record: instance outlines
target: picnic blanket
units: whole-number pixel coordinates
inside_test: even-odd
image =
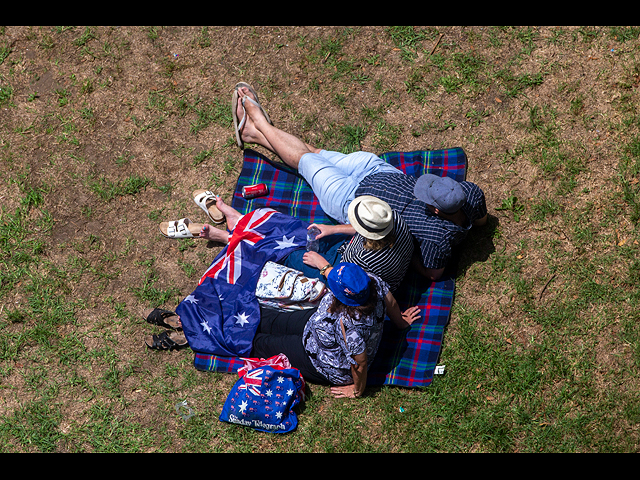
[[[401,331],[394,327],[389,319],[385,322],[382,341],[375,359],[368,372],[368,385],[392,385],[406,387],[426,387],[432,382],[440,351],[444,331],[449,319],[455,288],[455,283],[451,272],[447,271],[439,282],[429,282],[420,276],[409,273],[395,295],[402,310],[414,305],[420,306],[422,319],[415,322],[410,328]],[[323,212],[309,185],[296,171],[278,161],[274,161],[254,150],[245,149],[244,160],[231,204],[238,211],[246,213],[262,207],[268,207],[296,217],[305,222],[337,223]],[[380,157],[409,175],[418,177],[426,172],[453,178],[459,181],[465,180],[467,163],[466,154],[460,147],[449,149],[383,153]],[[197,370],[234,373],[245,364],[240,358],[206,354],[195,352],[194,366]],[[242,197],[242,187],[264,182],[269,188],[268,195],[248,200]]]

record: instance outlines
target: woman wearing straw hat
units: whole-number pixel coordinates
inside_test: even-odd
[[[363,394],[367,381],[367,371],[377,352],[382,334],[385,312],[385,297],[389,291],[387,285],[376,276],[365,272],[361,267],[352,263],[340,263],[326,270],[328,290],[316,309],[291,312],[286,312],[261,307],[261,322],[253,342],[252,356],[265,359],[284,352],[293,367],[298,368],[306,381],[322,385],[332,385],[331,392],[336,397],[358,397]],[[417,310],[408,319],[409,324],[417,315]]]
[[[320,230],[318,240],[337,234],[353,235],[350,241],[343,243],[337,251],[337,257],[343,262],[351,262],[376,275],[388,284],[390,290],[394,292],[403,280],[411,261],[414,246],[412,237],[408,227],[400,215],[391,209],[389,205],[384,201],[372,196],[361,196],[355,198],[351,203],[348,210],[349,224],[341,225],[327,225],[311,224]],[[301,259],[305,264],[317,269],[323,274],[322,269],[336,260],[329,255],[325,255],[321,252],[305,252]],[[297,256],[293,255],[287,262],[291,265]],[[314,272],[304,272],[310,275]]]

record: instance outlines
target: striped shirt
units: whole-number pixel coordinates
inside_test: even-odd
[[[487,213],[484,194],[478,186],[470,182],[460,182],[467,198],[466,204],[461,208],[467,218],[467,223],[463,226],[459,226],[450,221],[442,219],[431,212],[425,203],[414,196],[413,191],[417,178],[406,174],[384,173],[368,175],[360,183],[355,196],[366,195],[372,195],[387,202],[393,210],[401,214],[419,245],[424,267],[432,269],[439,269],[445,267],[452,254],[452,247],[463,241],[475,221],[484,217]]]
[[[365,271],[370,272],[379,277],[386,282],[391,292],[395,291],[404,278],[410,263],[414,247],[413,239],[407,224],[395,210],[393,214],[395,241],[393,245],[385,247],[379,250],[368,250],[364,248],[365,238],[357,232],[349,242],[345,242],[338,250],[338,254],[342,256],[341,261],[353,263],[362,267]]]

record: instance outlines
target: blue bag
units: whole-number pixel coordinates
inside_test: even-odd
[[[292,368],[276,368],[266,365],[248,370],[234,385],[226,400],[219,418],[220,421],[246,426],[262,432],[279,433],[287,433],[294,430],[297,426],[297,415],[293,409],[302,400],[304,393],[304,381],[298,369]]]

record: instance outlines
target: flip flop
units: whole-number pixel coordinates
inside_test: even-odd
[[[177,221],[162,222],[159,227],[160,231],[165,237],[173,239],[178,239],[195,238],[199,237],[199,232],[194,234],[188,227],[194,223],[188,218],[184,218]]]
[[[157,308],[155,308],[146,315],[145,319],[148,323],[166,328],[178,330],[182,329],[182,326],[178,316],[177,316],[175,312]]]
[[[201,189],[193,192],[192,194],[194,202],[206,213],[211,221],[216,224],[221,224],[225,222],[225,217],[216,206],[216,198],[217,196],[210,191]]]
[[[273,124],[269,116],[259,102],[257,92],[248,84],[244,82],[238,82],[234,89],[231,105],[237,143],[240,149],[244,149],[244,143],[241,138],[240,130],[243,128],[246,116],[246,111],[244,108],[244,100],[242,103],[244,114],[243,118],[240,120],[237,115],[237,105],[239,96],[238,91],[239,88],[244,87],[248,88],[250,92],[255,96],[255,100],[248,97],[243,97],[250,99],[252,103],[256,104],[260,109],[269,123]]]
[[[145,342],[148,348],[160,350],[167,350],[171,351],[186,347],[188,343],[184,334],[182,333],[165,331],[158,335],[153,335],[145,339]]]

